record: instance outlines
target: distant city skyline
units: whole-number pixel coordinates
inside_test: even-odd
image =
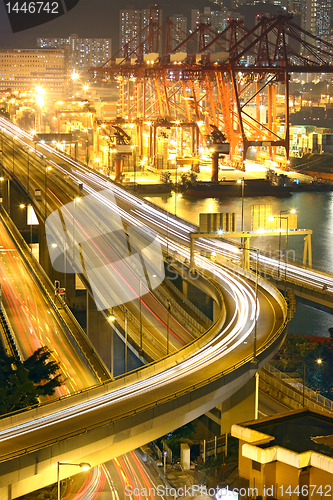
[[[80,0],[79,4],[71,11],[64,15],[46,24],[17,33],[12,33],[9,22],[7,18],[4,3],[0,2],[0,47],[31,48],[36,48],[36,39],[39,37],[66,37],[70,33],[76,33],[81,37],[100,38],[111,38],[113,43],[113,47],[117,48],[119,37],[119,14],[120,10],[135,4],[135,8],[147,8],[155,2],[144,0],[137,0],[131,3],[131,1],[125,3],[120,0]],[[163,3],[156,2],[163,10],[165,17],[178,13],[182,13],[189,17],[191,9],[195,8],[202,9],[206,6],[215,6],[211,0],[186,0],[179,5],[179,0],[163,0]]]
[[[62,16],[48,23],[13,34],[7,17],[4,3],[0,1],[0,48],[37,48],[37,38],[46,38],[55,37],[64,38],[72,34],[77,34],[79,38],[107,38],[112,40],[112,55],[121,49],[120,40],[129,41],[131,37],[132,27],[123,22],[119,23],[121,10],[132,9],[143,12],[148,10],[153,3],[148,0],[136,0],[135,4],[125,3],[121,0],[81,0],[74,9]],[[183,16],[186,20],[187,30],[192,28],[195,10],[202,12],[208,7],[213,11],[221,10],[221,15],[212,21],[208,15],[207,19],[219,31],[224,28],[222,18],[226,16],[226,11],[239,12],[244,17],[247,28],[253,28],[257,14],[266,14],[271,15],[277,12],[287,12],[285,3],[288,1],[288,7],[296,16],[296,23],[317,36],[324,37],[328,42],[333,39],[330,31],[331,21],[330,9],[332,0],[271,0],[267,3],[256,3],[257,0],[186,0],[179,5],[178,0],[168,0],[168,3],[155,2],[162,12],[161,19],[163,23],[168,17]],[[200,15],[200,19],[204,21],[205,15]],[[120,23],[124,29],[120,29]],[[312,12],[316,12],[315,17]]]

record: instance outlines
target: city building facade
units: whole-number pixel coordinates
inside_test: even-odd
[[[44,89],[46,98],[56,98],[63,97],[66,86],[67,70],[67,57],[65,51],[60,49],[0,49],[0,90],[11,89],[11,91],[19,91],[30,90],[40,86]]]
[[[88,73],[89,68],[94,67],[98,67],[110,59],[112,54],[112,41],[108,38],[80,38],[77,34],[73,34],[66,38],[57,37],[49,38],[37,38],[37,46],[42,49],[47,48],[64,49],[68,55],[68,68],[69,72],[76,71],[83,73]]]
[[[185,40],[188,34],[187,25],[187,17],[182,14],[175,14],[170,17],[171,24],[170,41],[170,46],[172,52],[179,44]],[[181,48],[177,51],[184,51],[184,48]]]
[[[158,6],[154,5],[149,8],[140,10],[133,8],[124,9],[120,11],[119,26],[119,44],[120,50],[119,55],[124,56],[135,57],[134,50],[141,44],[140,54],[147,54],[153,52],[161,52],[162,48],[162,37],[159,36],[158,29],[161,28],[163,15],[162,11]]]

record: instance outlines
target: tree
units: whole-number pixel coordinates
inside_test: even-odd
[[[30,379],[32,380],[39,395],[46,395],[50,396],[54,394],[55,389],[61,385],[61,374],[57,373],[59,369],[58,362],[49,360],[52,354],[46,346],[45,346],[38,349],[28,358],[23,362],[24,368],[28,370]]]
[[[157,440],[157,444],[162,448],[162,441],[166,442],[172,451],[174,458],[179,458],[180,454],[180,443],[187,443],[190,447],[192,444],[192,437],[196,430],[196,422],[192,421],[173,431],[163,436]]]
[[[6,353],[0,348],[0,415],[8,413],[37,404],[39,396],[52,395],[57,387],[61,386],[61,374],[57,374],[58,370],[58,364],[54,361],[49,360],[52,354],[47,347],[41,347],[34,352],[29,358],[22,362],[11,356],[6,355]]]
[[[285,372],[290,373],[303,380],[303,372],[305,364],[305,382],[307,386],[327,397],[333,400],[333,342],[330,338],[324,339],[320,342],[315,342],[307,338],[302,334],[297,335],[293,334],[287,336],[286,340],[271,363],[277,368]],[[321,360],[320,365],[317,360]]]

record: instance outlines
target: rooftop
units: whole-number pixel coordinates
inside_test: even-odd
[[[333,445],[333,415],[328,413],[304,408],[275,416],[244,423],[241,427],[253,430],[270,436],[273,439],[263,439],[253,444],[263,449],[278,446],[288,449],[297,453],[312,451],[329,456],[333,458],[333,448],[329,444]],[[319,439],[317,443],[312,438],[327,436],[326,439]]]

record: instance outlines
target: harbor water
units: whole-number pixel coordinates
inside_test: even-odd
[[[251,230],[251,205],[271,205],[273,215],[279,215],[281,210],[286,212],[290,209],[295,209],[297,213],[297,229],[309,229],[313,230],[312,239],[313,267],[333,274],[333,192],[312,192],[294,193],[289,198],[265,197],[244,197],[244,230]],[[151,202],[195,224],[199,223],[199,213],[227,212],[236,214],[236,231],[241,229],[241,211],[242,201],[241,197],[233,198],[217,198],[196,199],[188,197],[179,197],[173,192],[171,196],[154,196],[146,197]],[[329,337],[328,328],[333,327],[333,316],[303,304],[298,304],[296,314],[289,324],[289,332],[294,333],[304,333],[305,335]],[[288,259],[302,262],[303,254],[303,236],[292,236],[292,230],[288,236]],[[278,249],[278,236],[259,236],[251,239],[251,246],[275,253]]]

